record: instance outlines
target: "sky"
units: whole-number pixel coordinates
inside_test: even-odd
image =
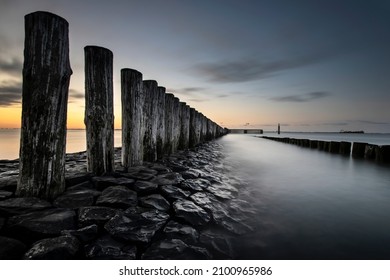
[[[367,132],[390,132],[390,0],[372,0],[368,1],[352,0],[118,0],[0,0],[0,128],[20,128],[24,32],[24,15],[36,11],[50,11],[69,21],[70,57],[73,72],[70,83],[67,128],[84,128],[84,46],[97,45],[110,49],[114,54],[114,96],[115,128],[121,128],[120,68],[133,68],[143,73],[143,78],[155,80],[180,99],[222,126],[230,128],[261,128],[267,131],[276,130],[279,122],[283,131],[322,131],[363,130]]]

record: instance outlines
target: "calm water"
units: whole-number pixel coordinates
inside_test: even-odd
[[[374,259],[381,258],[390,259],[390,167],[314,150],[245,135],[229,135],[219,140],[223,144],[226,164],[233,165],[232,175],[243,177],[248,183],[246,190],[246,199],[250,199],[259,212],[255,221],[256,232],[242,239],[242,258],[301,259]]]

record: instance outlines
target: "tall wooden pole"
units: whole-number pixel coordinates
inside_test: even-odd
[[[157,101],[157,127],[156,144],[157,158],[162,158],[164,154],[165,138],[166,140],[165,129],[165,103],[166,105],[165,97],[166,93],[165,95],[166,90],[165,87],[158,87],[157,96],[158,96]]]
[[[19,179],[16,194],[20,196],[34,196],[49,199],[53,199],[64,191],[65,185],[65,159],[67,106],[70,77],[72,73],[69,60],[68,22],[59,16],[46,12],[35,12],[25,16],[25,36],[22,99],[22,117],[20,151]]]
[[[96,175],[108,174],[114,172],[114,125],[113,102],[113,55],[111,51],[105,48],[94,46],[88,46],[84,48],[85,54],[85,96],[86,100],[85,115],[85,121],[87,136],[87,167],[88,171]]]
[[[143,92],[145,97],[144,108],[144,126],[145,130],[144,139],[144,155],[143,159],[146,161],[152,162],[157,160],[157,111],[157,89],[158,85],[156,81],[152,80],[143,81]]]
[[[143,161],[143,146],[144,130],[142,129],[143,123],[143,106],[144,102],[142,77],[142,73],[132,69],[121,69],[121,90],[122,112],[122,165],[126,168],[138,165],[142,165]]]

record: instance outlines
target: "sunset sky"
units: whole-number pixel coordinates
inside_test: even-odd
[[[106,47],[114,52],[114,63],[115,127],[121,127],[120,80],[120,68],[133,68],[143,73],[145,79],[152,79],[185,102],[222,126],[233,128],[245,126],[267,130],[275,130],[280,122],[283,130],[298,131],[319,131],[364,130],[368,132],[390,132],[390,1],[330,0],[233,0],[113,0],[109,1],[83,0],[0,0],[0,128],[20,127],[21,103],[21,74],[23,62],[24,32],[24,15],[39,10],[49,11],[65,18],[69,23],[71,65],[73,72],[71,79],[68,113],[68,128],[84,128],[84,45],[96,45]]]

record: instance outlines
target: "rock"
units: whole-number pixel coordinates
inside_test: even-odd
[[[85,207],[81,208],[80,207],[78,220],[80,225],[83,227],[85,226],[89,226],[95,224],[99,226],[102,226],[117,214],[118,210],[112,208],[106,207],[96,206],[92,206],[90,207]]]
[[[62,235],[70,235],[75,237],[82,243],[88,243],[92,241],[97,237],[98,233],[98,226],[95,224],[76,230],[66,230],[61,232]]]
[[[188,170],[189,168],[182,165],[178,163],[170,162],[169,164],[168,162],[168,167],[174,172],[183,172]]]
[[[116,239],[127,241],[149,243],[156,232],[162,228],[168,219],[169,215],[165,213],[161,212],[157,210],[151,210],[151,211],[130,215],[118,214],[105,224],[105,228],[108,233]]]
[[[8,191],[1,191],[0,189],[0,200],[8,199],[9,198],[13,196],[13,193]]]
[[[208,249],[208,250],[213,256],[213,258],[218,259],[226,259],[233,258],[233,247],[230,241],[230,240],[229,236],[218,231],[206,230],[200,233],[199,242]]]
[[[100,196],[101,192],[96,190],[93,185],[92,182],[88,181],[75,185],[71,186],[66,188],[66,192],[78,191],[83,190],[95,190]]]
[[[211,256],[205,248],[197,247],[188,245],[182,241],[178,239],[174,239],[170,240],[162,240],[158,242],[152,244],[145,252],[142,256],[142,259],[163,260],[171,259],[178,260],[192,260],[211,259]]]
[[[85,254],[88,259],[107,260],[132,260],[136,258],[137,250],[136,246],[132,245],[128,245],[115,240],[108,235],[98,238],[94,243],[85,246]]]
[[[229,215],[229,214],[226,208],[228,208],[221,203],[221,202],[217,200],[215,196],[210,193],[205,193],[199,192],[190,196],[190,199],[196,203],[199,206],[206,210],[212,217],[215,221],[218,221],[225,218],[225,217]]]
[[[125,209],[137,205],[137,193],[128,189],[127,187],[123,186],[112,186],[107,188],[103,191],[101,196],[97,199],[96,204],[97,205],[102,206],[106,206],[116,208],[120,208]]]
[[[47,260],[59,260],[76,259],[79,249],[79,242],[76,237],[70,236],[61,236],[59,237],[51,238],[40,240],[33,245],[24,255],[24,259]]]
[[[139,195],[142,194],[148,194],[152,193],[156,191],[158,187],[158,185],[154,183],[146,181],[144,181],[138,180],[140,181],[136,181],[132,189],[136,191]]]
[[[243,214],[255,215],[257,214],[256,210],[249,202],[239,199],[233,199],[229,201],[229,206],[228,211],[234,216],[243,216]]]
[[[173,201],[179,199],[185,199],[192,194],[191,193],[190,191],[183,190],[176,186],[169,185],[165,185],[160,187],[162,193],[168,200]]]
[[[87,182],[89,181],[91,177],[90,174],[84,172],[82,173],[66,173],[65,180],[66,187],[70,187],[81,183]]]
[[[138,166],[134,167],[129,167],[126,173],[120,174],[125,177],[130,178],[137,180],[141,180],[148,181],[154,178],[158,173],[158,171],[148,168],[144,166]]]
[[[168,223],[165,227],[163,231],[168,238],[169,239],[179,239],[189,244],[195,244],[198,242],[199,234],[197,230],[190,226],[181,224],[171,220]]]
[[[153,194],[148,196],[140,198],[140,202],[142,206],[152,208],[154,208],[161,211],[166,212],[170,209],[170,204],[165,198],[158,194]]]
[[[15,239],[2,236],[0,236],[0,260],[12,260],[21,259],[23,255],[26,250],[26,248],[25,244],[20,241]]]
[[[149,165],[148,167],[153,170],[157,171],[159,173],[165,173],[172,172],[172,170],[164,165],[156,163]],[[155,175],[157,175],[156,173]]]
[[[184,180],[182,176],[178,173],[171,172],[171,173],[162,174],[155,177],[151,182],[158,184],[159,186],[164,185],[174,185],[179,184]]]
[[[207,188],[207,191],[213,194],[217,197],[223,199],[232,199],[237,195],[238,191],[236,188],[227,184],[220,184],[216,185],[212,185]]]
[[[111,176],[107,177],[94,177],[93,176],[92,181],[96,189],[101,190],[111,186],[122,186],[129,187],[133,186],[133,185],[135,181],[132,179],[120,177],[121,178],[109,177]]]
[[[193,169],[191,169],[181,172],[180,173],[184,179],[195,179],[199,178],[201,174],[197,170]]]
[[[5,219],[0,217],[0,233],[1,231],[1,230],[3,227],[5,223]]]
[[[184,219],[187,222],[191,224],[196,226],[200,226],[204,225],[210,221],[210,217],[206,211],[191,201],[187,200],[178,200],[174,202],[173,207],[176,214],[176,217]]]
[[[33,197],[24,197],[22,198],[11,198],[4,200],[0,201],[0,215],[10,216],[15,215],[23,214],[23,213],[35,211],[40,210],[51,207],[51,205],[49,202]]]
[[[0,177],[0,190],[15,192],[16,190],[18,178],[18,175],[15,175],[11,176]],[[0,174],[2,176],[3,176],[3,173]]]
[[[185,190],[188,190],[194,192],[202,191],[206,189],[211,186],[210,182],[208,180],[204,179],[188,179],[190,180],[185,180],[185,181],[181,183],[180,187]]]
[[[60,208],[70,208],[75,209],[86,206],[91,206],[94,202],[94,198],[96,191],[92,190],[81,190],[79,191],[75,191],[67,192],[55,199],[53,203],[53,206]]]
[[[14,236],[18,239],[28,242],[39,240],[39,239],[57,236],[64,230],[70,230],[75,229],[75,217],[76,215],[74,211],[69,209],[62,209],[57,208],[53,209],[42,210],[20,215],[16,216],[10,217],[7,222],[4,229],[10,236]]]

